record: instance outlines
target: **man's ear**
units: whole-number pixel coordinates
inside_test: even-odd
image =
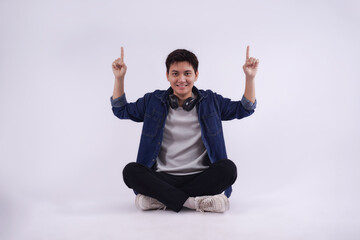
[[[199,71],[197,71],[195,75],[195,81],[197,81],[199,75]]]
[[[169,78],[169,74],[170,73],[166,72],[166,77],[169,82],[170,82]]]

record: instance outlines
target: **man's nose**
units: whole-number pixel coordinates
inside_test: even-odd
[[[179,80],[182,82],[185,82],[186,81],[186,77],[183,75],[181,75]]]

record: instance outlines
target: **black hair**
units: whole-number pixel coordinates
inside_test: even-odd
[[[195,54],[185,49],[177,49],[170,53],[167,58],[165,63],[166,65],[167,73],[169,73],[169,71],[171,64],[178,62],[189,62],[192,66],[195,72],[195,74],[198,70],[199,61],[198,60]]]

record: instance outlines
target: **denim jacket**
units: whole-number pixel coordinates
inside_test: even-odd
[[[128,103],[125,94],[115,99],[111,99],[112,108],[114,115],[121,119],[130,119],[136,122],[143,122],[143,126],[137,158],[137,162],[150,168],[154,166],[161,147],[164,128],[169,106],[167,100],[169,95],[172,91],[171,87],[167,90],[155,90],[154,92],[145,94],[142,98],[139,98],[136,102]],[[207,151],[211,163],[227,158],[226,150],[222,126],[222,121],[242,118],[251,115],[256,107],[256,100],[253,104],[243,96],[241,101],[233,101],[209,90],[199,90],[194,85],[193,90],[198,99],[196,106],[200,125],[202,140]],[[230,186],[224,193],[229,197],[232,191]]]

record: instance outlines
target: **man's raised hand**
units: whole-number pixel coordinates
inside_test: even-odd
[[[126,64],[124,62],[124,49],[125,48],[121,47],[121,57],[116,59],[112,64],[112,68],[115,78],[115,79],[119,80],[123,80],[125,76],[127,68]]]
[[[251,57],[250,56],[249,51],[250,47],[248,45],[247,47],[246,56],[246,60],[244,66],[243,64],[243,69],[247,79],[254,79],[256,75],[259,63],[259,60],[255,58]]]

